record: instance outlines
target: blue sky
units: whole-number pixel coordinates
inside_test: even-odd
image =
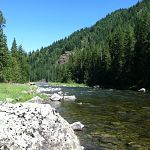
[[[15,37],[18,44],[22,44],[24,49],[27,51],[35,50],[43,46],[47,46],[57,40],[61,39],[77,30],[85,27],[89,27],[94,24],[100,19],[104,17],[109,13],[120,8],[127,8],[137,3],[139,0],[0,0],[0,9],[3,13],[6,20],[5,35],[6,33],[9,48],[10,48],[14,37]]]

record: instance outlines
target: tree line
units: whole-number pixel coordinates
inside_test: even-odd
[[[25,52],[20,44],[18,47],[15,39],[15,37],[10,51],[8,48],[7,43],[7,39],[3,31],[3,29],[5,26],[6,21],[4,17],[3,16],[2,11],[0,11],[0,82],[9,82],[20,83],[24,83],[29,81],[29,76],[30,66],[28,60],[28,56],[26,52]]]
[[[31,67],[31,73],[30,80],[36,81],[41,79],[45,79],[49,81],[69,82],[71,81],[79,83],[83,83],[87,84],[91,86],[95,85],[99,85],[102,87],[114,87],[118,88],[139,87],[143,86],[146,87],[150,87],[150,0],[144,0],[139,2],[134,6],[128,9],[121,9],[109,14],[104,18],[99,21],[91,27],[79,30],[75,32],[68,37],[64,39],[55,42],[51,45],[47,47],[34,51],[29,54],[29,60]],[[57,63],[57,62],[61,55],[65,53],[65,51],[71,51],[72,55],[70,58],[68,63],[62,65]]]
[[[0,82],[17,82],[38,81],[44,79],[47,81],[60,82],[71,82],[84,83],[90,86],[99,85],[102,87],[111,88],[134,88],[143,87],[150,88],[150,24],[150,0],[144,0],[139,2],[131,8],[118,10],[109,14],[104,18],[100,20],[93,26],[79,30],[67,37],[58,41],[56,41],[48,47],[44,47],[26,54],[22,47],[17,45],[15,40],[15,38],[10,51],[7,47],[6,37],[3,32],[3,29],[5,22],[1,12],[0,23],[0,28],[1,32],[0,39]],[[70,51],[72,55],[69,57],[69,61],[64,64],[59,64],[58,61],[60,58],[66,51]]]

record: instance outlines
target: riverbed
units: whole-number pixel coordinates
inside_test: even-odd
[[[150,147],[150,93],[143,93],[132,91],[125,91],[127,90],[122,91],[110,89],[108,90],[97,89],[87,88],[65,87],[60,87],[64,93],[67,93],[67,95],[75,95],[78,99],[74,102],[65,102],[57,103],[56,108],[60,115],[66,119],[70,123],[74,122],[79,121],[85,125],[84,130],[76,133],[79,137],[82,145],[84,146],[86,150],[114,150],[118,149],[121,150],[127,149],[148,150]]]

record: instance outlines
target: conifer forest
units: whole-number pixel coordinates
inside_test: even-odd
[[[1,10],[0,13],[0,82],[6,82],[23,83],[31,81],[39,81],[43,79],[47,81],[56,82],[70,82],[83,83],[89,86],[99,85],[104,88],[117,88],[124,89],[142,87],[150,88],[150,0],[144,0],[127,9],[121,9],[111,13],[104,18],[96,22],[93,26],[81,29],[73,33],[69,36],[55,42],[47,47],[42,47],[27,53],[22,46],[17,44],[17,39],[14,38],[11,49],[8,49],[7,42],[7,35],[5,35],[3,30],[7,27],[6,21]]]

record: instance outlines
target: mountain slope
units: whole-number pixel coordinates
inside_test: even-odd
[[[45,79],[51,81],[56,81],[67,82],[71,80],[80,83],[85,83],[89,85],[100,85],[104,87],[128,87],[134,85],[149,87],[150,85],[150,72],[149,68],[150,66],[150,33],[149,29],[150,27],[150,0],[143,0],[143,1],[128,9],[121,9],[114,12],[108,15],[89,28],[82,29],[73,33],[67,38],[58,41],[49,46],[36,51],[37,52],[31,52],[29,56],[32,69],[30,77],[32,81],[36,81],[44,78]],[[68,63],[63,65],[56,63],[62,54],[63,54],[67,51],[73,51]]]

